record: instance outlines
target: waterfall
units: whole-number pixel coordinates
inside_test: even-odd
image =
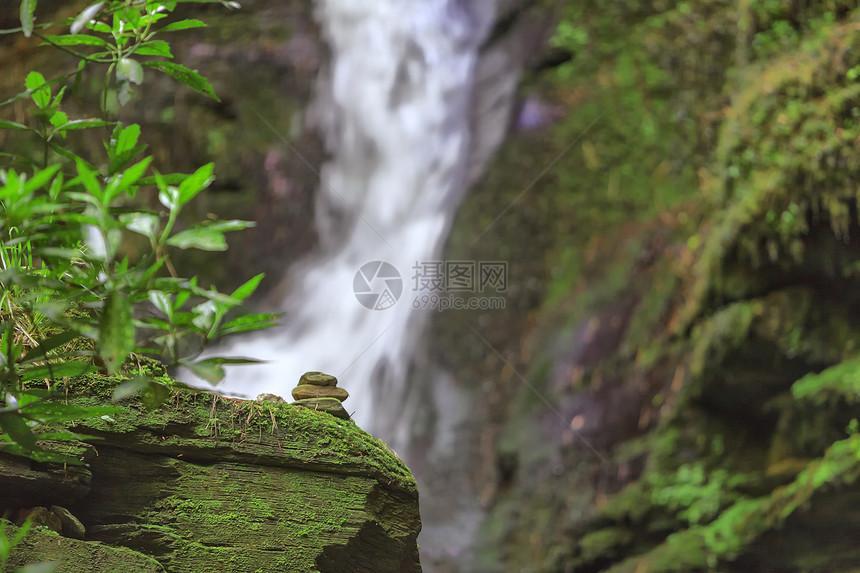
[[[352,397],[344,404],[359,424],[373,431],[374,396],[393,391],[406,377],[406,366],[427,318],[427,310],[413,308],[416,298],[413,266],[439,259],[441,246],[465,186],[470,137],[469,113],[479,47],[493,20],[494,0],[373,0],[318,0],[315,13],[331,52],[329,67],[321,73],[309,118],[322,133],[331,158],[322,168],[314,221],[320,236],[320,251],[290,270],[291,287],[279,310],[285,312],[283,328],[228,341],[216,354],[260,358],[265,364],[229,368],[227,379],[217,388],[222,393],[246,398],[266,392],[287,397],[303,372],[317,369],[337,376]]]

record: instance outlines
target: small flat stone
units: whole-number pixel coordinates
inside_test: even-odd
[[[283,403],[286,401],[280,396],[268,393],[263,393],[256,396],[256,401],[259,402],[266,401],[276,403]]]
[[[344,401],[349,397],[349,393],[344,389],[331,386],[320,386],[308,384],[298,386],[292,390],[292,397],[297,400],[312,398],[321,398],[325,397],[334,398],[340,401]]]
[[[300,377],[299,385],[333,386],[337,386],[337,381],[336,377],[320,372],[307,372]]]
[[[291,404],[318,411],[326,412],[336,417],[344,419],[349,419],[349,415],[339,400],[335,398],[324,397],[322,398],[312,398],[297,400]]]

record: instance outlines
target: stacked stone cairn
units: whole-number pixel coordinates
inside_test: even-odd
[[[301,376],[298,386],[292,390],[292,395],[295,400],[292,404],[314,410],[326,412],[339,418],[346,419],[351,418],[341,403],[350,396],[346,390],[337,387],[337,379],[333,376],[320,372],[307,372]]]

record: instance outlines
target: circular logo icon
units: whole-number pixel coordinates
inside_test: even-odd
[[[399,272],[393,265],[384,261],[373,261],[362,265],[355,275],[353,285],[355,297],[365,307],[372,310],[384,310],[393,306],[402,294],[403,288],[403,281]]]

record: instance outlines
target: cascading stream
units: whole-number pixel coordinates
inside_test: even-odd
[[[479,46],[492,22],[494,2],[445,0],[397,1],[319,0],[315,11],[332,54],[329,69],[320,78],[311,118],[323,134],[332,158],[322,169],[315,218],[321,241],[321,252],[290,270],[292,288],[280,308],[285,312],[285,328],[238,339],[217,350],[219,355],[248,356],[269,361],[265,364],[230,368],[218,391],[245,398],[268,392],[287,397],[303,371],[318,370],[337,375],[352,397],[344,404],[361,426],[373,430],[374,393],[392,391],[406,376],[406,366],[426,320],[426,311],[414,310],[413,267],[423,262],[436,260],[463,190],[469,144],[469,111]],[[402,276],[402,294],[390,308],[376,310],[364,307],[354,295],[355,272],[371,261],[388,261]],[[395,285],[394,279],[366,275],[372,295]],[[386,306],[391,299],[377,301],[377,306]]]

